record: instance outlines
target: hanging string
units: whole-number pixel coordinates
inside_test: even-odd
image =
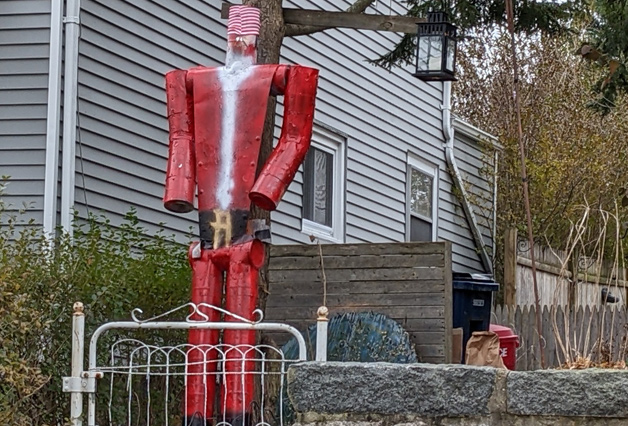
[[[322,245],[319,240],[317,240],[319,251],[319,255],[321,268],[323,283],[323,306],[327,306],[327,283],[324,265],[324,262],[322,250]]]

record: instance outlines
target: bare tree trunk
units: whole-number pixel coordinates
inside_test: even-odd
[[[258,42],[258,64],[264,64],[279,63],[281,48],[286,31],[286,25],[283,18],[282,0],[243,0],[243,5],[257,7],[261,13],[261,27]],[[271,96],[269,100],[259,156],[257,173],[259,173],[273,148],[273,144],[275,123],[276,97]],[[269,253],[267,249],[266,264],[260,271],[259,292],[259,308],[265,311],[267,297],[269,293],[267,277]],[[289,35],[293,36],[313,33],[325,30],[326,27],[291,26]],[[347,11],[354,13],[361,13],[375,0],[356,0]],[[270,226],[270,212],[251,206],[251,218],[264,219]]]
[[[258,63],[264,64],[269,63],[278,63],[285,30],[285,25],[283,19],[282,4],[282,0],[244,0],[242,4],[260,9],[261,15],[261,27],[258,42]]]
[[[282,0],[244,0],[242,4],[259,8],[261,13],[261,27],[258,42],[258,64],[265,64],[278,63],[285,30],[282,9]],[[276,97],[272,96],[268,99],[268,104],[258,163],[258,174],[272,151],[274,135],[276,103]],[[267,276],[268,270],[269,250],[266,249],[266,264],[260,269],[259,292],[259,309],[265,311],[267,297],[269,293]],[[270,212],[252,205],[251,212],[251,218],[264,219],[270,226]]]

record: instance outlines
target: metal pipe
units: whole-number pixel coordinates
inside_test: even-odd
[[[480,258],[483,266],[486,272],[493,273],[493,266],[485,246],[475,215],[468,199],[468,195],[462,178],[457,165],[454,153],[454,134],[451,123],[451,82],[447,81],[443,83],[442,127],[445,140],[444,146],[446,161],[452,173],[451,174],[455,184],[459,188],[462,198],[461,203],[466,217],[476,246],[480,251]]]
[[[90,342],[89,355],[89,369],[92,370],[96,368],[96,348],[100,335],[106,331],[117,328],[133,330],[148,329],[192,330],[203,329],[244,330],[269,331],[284,331],[290,333],[296,338],[299,345],[299,356],[298,361],[307,361],[307,356],[305,342],[304,338],[298,330],[290,325],[278,323],[256,323],[252,324],[242,323],[214,322],[160,322],[140,323],[128,321],[126,322],[114,322],[105,324],[99,327],[93,334]]]
[[[72,346],[71,369],[71,374],[72,378],[77,378],[82,376],[83,371],[84,349],[84,330],[85,318],[83,310],[84,308],[82,302],[76,302],[73,307],[74,311],[72,319]],[[83,396],[83,392],[71,392],[70,422],[72,426],[82,426]]]
[[[76,149],[76,130],[78,75],[78,48],[80,33],[80,0],[67,0],[66,9],[66,15],[64,19],[65,31],[64,81],[63,136],[62,146],[63,150],[61,193],[61,225],[65,231],[72,235],[72,222],[74,205]]]
[[[56,221],[59,142],[61,75],[63,30],[62,26],[63,0],[51,0],[51,9],[50,40],[47,109],[46,150],[45,164],[43,222],[44,233],[48,236],[52,236],[55,230]]]

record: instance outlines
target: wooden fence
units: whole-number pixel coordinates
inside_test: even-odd
[[[437,243],[347,244],[322,246],[324,270],[322,270],[318,245],[271,246],[268,279],[270,293],[267,300],[266,319],[285,322],[303,331],[315,322],[317,308],[323,304],[323,272],[326,278],[326,290],[327,304],[331,315],[341,312],[362,311],[372,311],[385,314],[396,320],[406,329],[421,361],[435,363],[449,362],[451,355],[452,299],[451,242]]]
[[[577,355],[588,357],[597,362],[626,360],[628,314],[625,309],[608,305],[601,307],[581,307],[574,309],[564,308],[560,306],[549,308],[545,306],[542,311],[542,333],[545,344],[543,348],[547,368],[557,367],[564,364],[566,359],[563,347],[574,360]],[[534,306],[517,307],[514,311],[507,306],[497,306],[492,313],[491,323],[508,326],[519,336],[520,346],[517,351],[516,370],[532,370],[541,368],[539,342],[536,326],[536,311]]]
[[[586,306],[591,307],[603,305],[603,288],[618,299],[616,306],[625,306],[628,286],[626,270],[618,267],[610,262],[584,256],[568,258],[568,254],[563,251],[535,245],[534,249],[540,305],[545,306],[557,305],[575,307]],[[505,235],[504,256],[504,303],[511,306],[530,306],[535,304],[531,258],[531,253],[527,242],[517,238],[516,230],[508,230]]]

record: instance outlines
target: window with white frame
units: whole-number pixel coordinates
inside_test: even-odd
[[[437,237],[438,199],[438,167],[424,162],[414,155],[408,154],[407,190],[406,236],[408,241],[435,241]]]
[[[311,146],[306,156],[303,166],[302,232],[327,241],[344,242],[344,177],[345,169],[344,138],[328,130],[316,127],[313,134]]]

